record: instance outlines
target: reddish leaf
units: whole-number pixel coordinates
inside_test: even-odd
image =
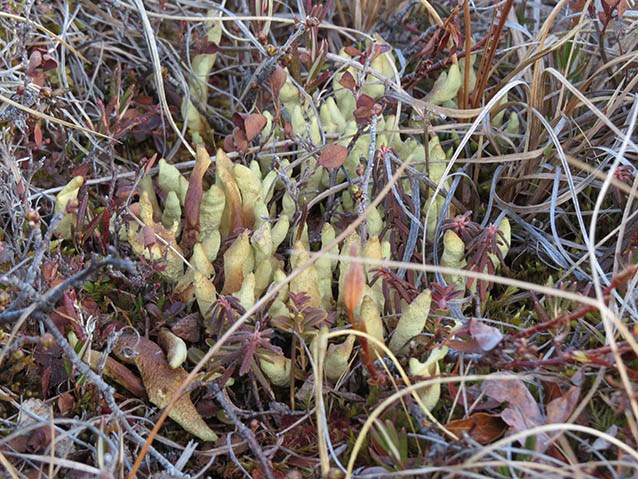
[[[206,44],[203,49],[198,52],[198,53],[205,54],[213,54],[218,52],[219,51],[219,47],[216,43],[212,42],[206,42]]]
[[[66,416],[72,409],[74,404],[74,400],[73,395],[67,392],[60,395],[57,401],[59,410],[62,415]]]
[[[271,75],[270,80],[274,95],[277,96],[279,92],[284,85],[287,78],[287,74],[285,70],[281,67],[277,66]]]
[[[381,106],[371,97],[365,94],[361,94],[357,100],[356,108],[353,114],[355,118],[359,122],[364,122],[368,120],[371,116],[380,114],[382,110]]]
[[[189,250],[199,241],[200,225],[199,219],[201,202],[203,194],[203,177],[211,163],[210,156],[204,146],[198,145],[196,152],[196,160],[195,165],[189,180],[189,185],[186,193],[184,206],[185,226],[182,238],[184,247]]]
[[[373,45],[372,49],[372,53],[369,60],[372,61],[378,57],[378,56],[391,50],[391,46],[387,44],[380,44],[378,43]]]
[[[157,239],[156,236],[154,229],[150,226],[144,226],[142,229],[142,233],[143,243],[145,248],[149,248],[155,244]]]
[[[29,56],[27,67],[27,74],[32,75],[37,68],[41,66],[42,62],[42,50],[37,48],[33,50]]]
[[[483,445],[489,444],[498,439],[504,434],[507,429],[505,422],[501,419],[499,415],[489,414],[480,412],[474,414],[467,418],[452,421],[445,425],[448,430],[459,436],[463,433],[469,434],[474,440]]]
[[[43,264],[42,271],[43,279],[48,282],[52,281],[57,277],[59,265],[58,261],[48,261]]]
[[[346,71],[342,76],[339,82],[343,87],[353,92],[355,92],[354,91],[356,87],[356,82],[353,76],[350,72]]]
[[[50,445],[54,432],[50,426],[42,426],[31,433],[27,441],[27,452],[34,453],[41,453]]]
[[[235,146],[234,141],[232,135],[228,135],[224,138],[223,147],[224,151],[227,152],[231,152],[235,150]]]
[[[496,328],[487,325],[475,318],[471,318],[469,327],[472,338],[475,339],[483,351],[490,351],[493,349],[502,341],[503,337],[502,333]]]
[[[357,58],[361,56],[362,52],[354,47],[350,46],[348,46],[344,48],[344,52],[348,55],[353,58]]]
[[[244,153],[248,152],[248,140],[244,131],[236,126],[233,131],[232,135],[233,141],[235,148],[235,150]]]
[[[101,244],[103,249],[103,253],[107,254],[109,242],[110,222],[110,218],[111,210],[106,207],[102,215],[101,229],[100,234],[101,232]]]
[[[33,131],[35,144],[38,149],[41,149],[43,141],[43,136],[41,128],[39,124],[35,123]]]
[[[186,341],[193,342],[198,342],[200,339],[200,329],[198,321],[198,316],[194,314],[191,314],[177,320],[175,324],[171,326],[171,330],[173,333]]]
[[[245,115],[241,113],[236,112],[232,115],[231,119],[233,124],[238,128],[243,129],[244,125],[244,121]]]
[[[471,354],[479,354],[484,352],[476,340],[471,339],[463,341],[454,339],[452,340],[448,340],[445,344],[452,349],[457,350],[455,351]]]
[[[320,165],[326,168],[332,169],[341,167],[344,163],[347,157],[348,153],[347,148],[341,145],[337,144],[332,144],[324,148],[320,156],[319,161]]]
[[[244,130],[246,134],[247,140],[250,141],[258,135],[265,127],[267,123],[266,117],[259,113],[249,115],[244,122]]]

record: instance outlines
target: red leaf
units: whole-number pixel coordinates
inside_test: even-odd
[[[259,113],[255,113],[248,116],[244,121],[244,130],[246,134],[247,140],[250,141],[258,135],[265,127],[267,123],[267,120],[265,116]]]
[[[362,52],[354,47],[350,46],[348,46],[344,48],[344,52],[348,55],[353,58],[357,58],[361,56]]]
[[[378,57],[378,56],[391,50],[391,46],[387,44],[380,44],[378,43],[373,45],[372,49],[372,53],[368,61],[372,61]]]
[[[235,151],[235,145],[233,140],[232,135],[228,135],[224,138],[223,147],[224,151],[227,152],[231,152]]]
[[[59,409],[61,414],[65,416],[72,410],[74,404],[74,400],[73,395],[67,392],[60,395],[57,400]]]
[[[270,80],[273,91],[273,94],[277,95],[285,83],[287,78],[287,74],[285,70],[279,66],[275,68],[275,69],[271,75]]]
[[[237,151],[244,153],[248,152],[248,140],[245,133],[242,129],[236,127],[233,131],[233,140]]]
[[[470,333],[473,339],[475,339],[483,351],[490,351],[493,349],[502,341],[503,337],[502,333],[496,328],[487,325],[475,318],[471,318],[469,327]]]
[[[465,432],[480,444],[485,445],[490,443],[498,439],[504,434],[507,429],[507,425],[503,421],[498,415],[479,412],[474,414],[467,418],[452,421],[445,425],[446,429],[452,432],[458,436]]]
[[[200,209],[203,193],[203,177],[211,163],[210,156],[204,146],[198,145],[196,152],[196,160],[195,165],[190,177],[187,191],[185,197],[184,213],[185,219],[185,227],[182,237],[185,248],[189,250],[199,241],[200,225],[199,219]]]
[[[356,86],[356,82],[353,76],[350,72],[346,71],[342,76],[339,82],[343,87],[353,92],[354,92]]]
[[[43,140],[43,136],[41,128],[39,124],[35,123],[33,131],[35,143],[38,149],[41,149]]]
[[[319,164],[324,167],[329,169],[338,168],[342,166],[346,159],[348,154],[347,148],[341,145],[337,144],[332,144],[324,148],[320,156],[319,160]]]
[[[380,114],[382,110],[381,106],[371,97],[365,94],[361,94],[358,99],[356,103],[357,107],[354,112],[354,116],[359,122],[363,121],[367,121],[371,116]]]
[[[232,121],[235,126],[236,127],[242,129],[244,128],[244,124],[245,114],[244,114],[236,112],[232,114]]]

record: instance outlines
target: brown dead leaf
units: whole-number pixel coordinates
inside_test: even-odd
[[[352,46],[348,46],[344,48],[344,52],[348,55],[353,58],[357,58],[361,57],[363,53],[359,50],[356,48]]]
[[[267,123],[266,117],[259,113],[255,113],[250,115],[244,119],[244,128],[246,135],[248,141],[250,141],[260,134],[265,127]]]
[[[37,148],[40,149],[42,148],[43,140],[43,135],[42,130],[39,124],[35,123],[33,131],[34,136],[34,140]]]
[[[197,314],[190,314],[177,320],[171,327],[172,332],[186,341],[193,342],[199,342],[200,338],[200,328]]]
[[[190,177],[188,188],[186,193],[184,207],[185,225],[183,235],[183,246],[188,252],[199,241],[200,225],[200,209],[203,192],[203,178],[211,163],[210,156],[204,146],[198,145],[196,152],[196,162]]]
[[[502,333],[496,328],[485,324],[481,321],[475,318],[470,319],[469,330],[473,339],[475,339],[483,351],[490,351],[493,349],[502,341],[503,337]]]
[[[467,418],[452,421],[445,425],[448,430],[459,436],[464,432],[468,434],[475,440],[483,445],[491,443],[498,439],[504,434],[507,429],[507,424],[501,419],[500,415],[479,412],[474,414]]]
[[[287,74],[285,70],[279,66],[277,66],[271,75],[270,80],[274,96],[278,96],[281,89],[284,85],[287,78]]]
[[[59,396],[57,401],[59,410],[62,415],[66,416],[72,409],[75,401],[73,395],[67,391]]]
[[[484,382],[482,388],[483,392],[488,396],[500,402],[506,402],[509,406],[501,414],[501,418],[511,427],[514,432],[522,432],[546,424],[546,420],[534,398],[525,385],[520,379],[499,379],[500,373],[490,374],[491,379]],[[537,435],[537,450],[545,451],[550,442],[546,434]]]
[[[351,91],[353,93],[356,87],[356,82],[353,76],[350,72],[346,71],[342,76],[339,82],[343,87]]]
[[[337,144],[332,144],[324,148],[320,156],[319,160],[319,164],[325,168],[332,169],[341,167],[347,158],[348,152],[347,148],[341,145]]]
[[[382,111],[382,107],[370,96],[365,94],[361,94],[357,100],[356,108],[353,114],[358,124],[364,124],[368,122],[371,117],[375,115],[379,115]]]
[[[547,416],[547,421],[549,424],[560,423],[564,423],[572,414],[578,402],[580,394],[581,388],[577,386],[573,386],[563,395],[555,399],[548,403],[546,408]]]

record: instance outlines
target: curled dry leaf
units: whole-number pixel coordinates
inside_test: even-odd
[[[200,209],[203,193],[203,179],[204,175],[211,164],[210,156],[204,146],[198,145],[196,153],[196,160],[194,168],[191,174],[185,199],[184,206],[185,226],[183,234],[183,246],[189,251],[199,239],[200,233]]]
[[[555,423],[562,423],[567,421],[573,412],[577,405],[581,390],[580,386],[572,386],[566,393],[561,396],[554,399],[547,404],[546,410],[548,423],[552,424]]]
[[[267,123],[266,117],[259,113],[255,113],[247,116],[244,120],[244,130],[246,134],[247,140],[250,141],[260,134],[265,127]]]
[[[493,349],[502,341],[503,337],[502,333],[496,328],[487,325],[475,318],[470,319],[469,330],[473,339],[476,340],[482,350],[487,352]]]
[[[346,71],[342,76],[340,80],[339,81],[340,85],[354,93],[354,92],[356,88],[356,82],[353,76],[350,72]]]
[[[273,96],[278,96],[279,92],[284,85],[287,78],[287,74],[285,70],[278,65],[274,70],[270,78],[271,85],[273,92]]]
[[[332,169],[341,167],[344,163],[347,157],[348,153],[347,148],[341,145],[337,144],[332,144],[324,148],[320,156],[319,160],[319,164],[325,168]]]
[[[511,427],[514,432],[523,432],[545,424],[546,420],[541,410],[536,401],[523,382],[519,379],[502,378],[500,373],[490,374],[490,379],[484,382],[482,386],[483,392],[489,397],[501,402],[507,402],[509,406],[501,414],[501,418]],[[536,448],[539,452],[546,450],[551,441],[546,434],[537,434]],[[526,442],[523,438],[522,443]]]
[[[355,118],[359,124],[363,123],[365,124],[372,116],[381,114],[383,108],[370,96],[365,94],[361,94],[357,100],[356,108],[353,114]]]
[[[507,424],[501,419],[500,415],[478,412],[466,418],[454,420],[445,425],[446,429],[460,437],[462,433],[466,433],[476,441],[483,445],[489,444],[500,438],[504,434],[507,429]]]

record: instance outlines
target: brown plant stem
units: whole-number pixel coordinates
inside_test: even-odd
[[[217,383],[212,383],[208,385],[209,391],[214,395],[217,402],[221,405],[229,419],[235,424],[239,433],[246,441],[249,447],[255,456],[261,467],[261,471],[267,479],[276,479],[270,461],[266,456],[263,450],[259,445],[252,430],[244,424],[241,421],[235,412],[236,408],[224,394],[222,390]]]
[[[361,343],[363,360],[364,364],[370,373],[375,384],[381,384],[385,383],[385,378],[376,368],[371,358],[369,343],[366,338],[357,336]],[[353,311],[349,308],[347,308],[349,321],[353,329],[360,332],[367,333],[364,323],[358,323],[355,321]]]

